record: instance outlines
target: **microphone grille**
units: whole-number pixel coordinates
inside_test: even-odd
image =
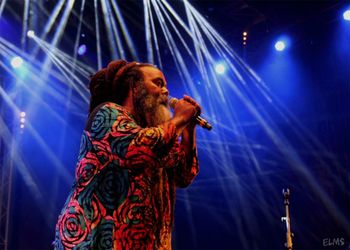
[[[168,102],[170,107],[174,109],[175,106],[178,101],[178,99],[173,97],[170,97]]]

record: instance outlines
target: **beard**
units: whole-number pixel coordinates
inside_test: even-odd
[[[156,96],[149,94],[147,90],[142,83],[138,85],[138,86],[134,88],[133,95],[133,102],[136,113],[136,118],[142,127],[150,126],[156,126],[165,122],[171,119],[171,113],[169,109],[167,98],[166,96]]]

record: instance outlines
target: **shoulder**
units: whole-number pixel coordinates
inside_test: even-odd
[[[90,116],[87,128],[87,130],[91,132],[92,137],[98,137],[96,138],[104,137],[108,133],[112,132],[123,131],[124,133],[129,132],[135,132],[134,130],[138,127],[136,123],[127,110],[122,106],[112,102],[107,102],[97,106]]]
[[[128,109],[125,108],[125,107],[115,103],[111,102],[106,102],[101,104],[96,108],[96,112],[94,111],[96,113],[101,112],[103,113],[107,113],[114,114],[117,116],[122,115],[120,116],[125,116],[129,117],[133,119],[133,117],[130,113]]]
[[[126,108],[123,108],[122,106],[112,102],[104,102],[96,107],[91,114],[96,114],[102,111],[103,112],[109,112],[113,113],[114,112],[122,111]]]
[[[117,119],[119,116],[123,116],[124,111],[123,113],[122,109],[124,109],[119,105],[115,103],[111,102],[106,102],[97,106],[91,113],[88,120],[85,130],[90,131],[92,136],[95,137],[93,136],[99,135],[98,137],[104,136],[105,133],[108,133],[113,124]]]
[[[93,120],[104,118],[103,120],[114,120],[119,116],[131,116],[125,107],[122,106],[118,104],[111,102],[106,102],[97,106],[91,113],[89,117],[89,121],[95,121]]]

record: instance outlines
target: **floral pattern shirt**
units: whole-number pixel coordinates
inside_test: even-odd
[[[132,116],[122,106],[109,102],[101,105],[95,109],[86,128],[83,132],[73,188],[60,215],[56,226],[55,249],[171,249],[171,234],[173,223],[175,196],[175,187],[187,187],[198,173],[198,163],[196,152],[192,161],[187,163],[185,153],[178,141],[175,126],[171,123],[165,123],[156,127],[143,128],[137,125]]]

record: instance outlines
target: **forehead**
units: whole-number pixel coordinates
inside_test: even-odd
[[[162,72],[162,70],[161,72],[158,68],[150,66],[144,66],[139,69],[142,71],[145,78],[163,78],[164,80],[164,76]]]

